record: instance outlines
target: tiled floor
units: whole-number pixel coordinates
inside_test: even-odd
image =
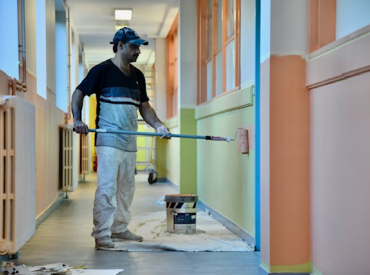
[[[92,211],[93,199],[96,186],[96,174],[86,176],[86,182],[80,183],[78,189],[69,194],[69,199],[64,200],[61,204],[37,229],[36,233],[31,239],[19,252],[19,258],[16,263],[31,266],[58,263],[66,263],[71,266],[84,265],[90,269],[123,269],[122,275],[127,274],[147,274],[152,275],[161,274],[192,275],[203,274],[258,275],[260,256],[259,252],[133,252],[121,252],[94,250],[94,239],[90,236],[92,227]],[[156,205],[157,200],[167,194],[178,193],[170,185],[163,183],[158,183],[151,185],[147,182],[147,176],[139,175],[137,179],[136,191],[132,208],[133,215],[149,211],[165,211],[162,205]]]

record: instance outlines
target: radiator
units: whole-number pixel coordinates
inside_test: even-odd
[[[61,129],[62,159],[61,167],[62,173],[62,188],[65,193],[66,191],[66,197],[68,197],[68,192],[73,192],[78,186],[78,135],[73,132],[73,125],[69,125],[65,124]]]
[[[89,135],[80,135],[81,142],[79,143],[81,144],[80,149],[81,147],[80,154],[81,158],[79,159],[81,160],[80,165],[80,171],[83,176],[90,173],[90,152],[89,147],[90,149],[89,142]]]
[[[0,207],[0,255],[15,255],[19,250],[32,236],[35,232],[36,226],[35,186],[36,178],[36,154],[35,150],[36,146],[35,129],[35,107],[30,103],[16,96],[0,96],[0,103],[7,101],[5,105],[0,104],[0,191],[1,198]]]

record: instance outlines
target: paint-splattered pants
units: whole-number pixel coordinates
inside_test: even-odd
[[[128,152],[111,147],[99,146],[96,149],[98,163],[97,176],[97,189],[95,195],[93,211],[93,219],[94,227],[91,235],[95,238],[99,238],[103,236],[109,236],[113,233],[117,233],[126,231],[131,218],[130,208],[133,199],[135,188],[135,178],[136,152]]]

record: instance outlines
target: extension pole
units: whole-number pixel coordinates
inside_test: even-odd
[[[153,132],[137,132],[133,131],[115,130],[95,129],[89,129],[89,132],[101,133],[105,133],[124,134],[131,135],[152,136],[158,136],[160,137],[165,136],[177,138],[201,139],[217,141],[226,141],[228,142],[234,140],[229,137],[206,136],[191,135],[173,134],[165,134]]]

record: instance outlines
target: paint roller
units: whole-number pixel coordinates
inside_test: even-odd
[[[118,130],[96,129],[88,129],[89,132],[98,133],[104,133],[123,134],[129,135],[150,136],[157,136],[161,137],[166,136],[172,138],[182,138],[197,139],[201,139],[215,141],[228,141],[226,142],[235,141],[237,137],[237,135],[239,130],[243,130],[246,131],[245,129],[241,128],[237,128],[235,132],[235,134],[234,138],[226,137],[212,136],[208,135],[204,136],[196,135],[172,134],[172,133],[167,134],[152,132],[140,132],[132,131]]]

